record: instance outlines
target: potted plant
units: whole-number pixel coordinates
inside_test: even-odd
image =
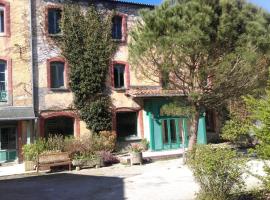
[[[139,164],[142,165],[143,161],[142,153],[143,149],[142,145],[138,143],[133,143],[129,146],[130,156],[130,163],[131,165],[135,164]]]
[[[98,168],[104,166],[103,162],[100,156],[96,155],[86,155],[80,154],[82,155],[75,155],[73,160],[72,161],[72,165],[76,167],[76,170],[80,170],[83,167],[94,167]]]

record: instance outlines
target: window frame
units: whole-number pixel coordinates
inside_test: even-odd
[[[52,91],[69,91],[68,78],[68,64],[66,60],[64,58],[60,57],[53,57],[55,58],[48,59],[47,62],[47,87]],[[52,85],[52,80],[51,67],[51,63],[55,63],[53,62],[60,62],[64,64],[64,78],[63,76],[64,83],[64,87],[58,88],[53,88]]]
[[[4,14],[4,32],[0,32],[0,37],[10,37],[10,3],[2,0],[0,0],[0,9],[3,10]]]
[[[0,55],[0,61],[5,62],[6,64],[5,74],[6,84],[6,90],[7,96],[5,101],[0,101],[0,104],[6,104],[11,105],[12,101],[13,92],[12,77],[12,60],[10,58],[6,57],[1,57]]]
[[[125,43],[127,40],[127,19],[128,15],[126,14],[121,13],[117,13],[113,16],[112,20],[115,17],[121,17],[122,19],[122,24],[121,28],[122,30],[122,38],[120,39],[115,39],[112,37],[113,40],[117,42],[121,42]],[[112,31],[113,29],[113,22],[112,24]]]
[[[63,6],[59,5],[48,5],[45,10],[45,34],[48,36],[53,37],[62,36],[62,31],[61,29],[59,33],[49,33],[49,11],[52,10],[61,10],[59,11],[63,12]]]
[[[129,89],[130,85],[130,77],[129,64],[127,62],[123,61],[113,61],[111,65],[110,74],[111,72],[111,85],[114,90],[124,90]],[[115,87],[115,83],[114,78],[115,80],[114,73],[114,69],[115,65],[123,65],[124,67],[124,87],[118,88]]]
[[[115,112],[115,130],[117,135],[117,139],[121,141],[122,140],[126,141],[136,139],[134,140],[140,139],[139,134],[139,126],[138,122],[139,118],[138,119],[139,114],[138,110],[127,110],[125,111],[119,111]],[[118,124],[119,126],[121,122],[119,122],[119,115],[124,114],[129,115],[127,114],[132,114],[136,115],[134,116],[136,121],[134,123],[132,120],[133,125],[134,125],[136,130],[134,130],[135,132],[135,134],[128,134],[124,136],[120,134]]]

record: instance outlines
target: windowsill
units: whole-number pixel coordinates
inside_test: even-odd
[[[113,90],[119,92],[123,92],[127,90],[127,88],[123,87],[125,88],[113,88]]]
[[[48,36],[53,37],[62,37],[63,35],[63,33],[52,34],[48,33]]]
[[[0,33],[0,37],[8,37],[8,34],[6,33]]]
[[[137,141],[142,139],[141,138],[137,136],[136,136],[132,135],[134,136],[120,137],[119,140],[124,142],[127,141],[131,141],[129,142],[133,141]]]
[[[50,91],[55,92],[71,92],[71,90],[66,88],[49,88]]]
[[[113,39],[112,38],[113,42],[122,43],[126,43],[126,40],[124,39]]]

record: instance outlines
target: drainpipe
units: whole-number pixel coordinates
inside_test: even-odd
[[[34,122],[33,130],[34,138],[35,138],[37,134],[36,135],[37,129],[37,122],[36,113],[35,104],[36,100],[35,95],[35,88],[34,79],[35,81],[34,74],[34,61],[33,42],[33,26],[32,28],[33,22],[32,24],[33,19],[32,2],[32,0],[29,0],[29,6],[30,18],[29,22],[30,40],[30,52],[31,50],[30,57],[31,73],[32,91],[32,104],[34,112],[35,117]]]

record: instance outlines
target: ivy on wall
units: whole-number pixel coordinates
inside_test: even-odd
[[[89,129],[96,133],[103,130],[111,130],[112,123],[111,104],[111,100],[106,89],[106,82],[111,58],[115,51],[115,45],[111,37],[112,16],[98,11],[95,7],[91,6],[85,11],[80,8],[80,6],[71,4],[64,5],[62,23],[62,31],[63,35],[60,43],[63,55],[68,61],[70,70],[69,73],[70,83],[70,87],[74,95],[74,102],[75,106],[79,111],[81,119],[85,121]]]

